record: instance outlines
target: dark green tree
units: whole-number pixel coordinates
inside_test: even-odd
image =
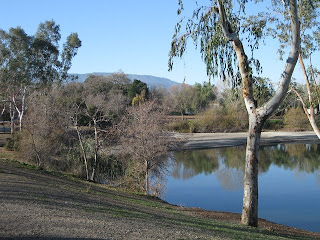
[[[145,99],[148,99],[149,94],[149,90],[146,83],[143,82],[137,79],[134,79],[134,80],[130,86],[128,88],[128,97],[131,102],[137,95],[141,95],[143,93]]]

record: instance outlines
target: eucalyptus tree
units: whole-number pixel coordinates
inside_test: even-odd
[[[303,98],[300,91],[293,87],[292,89],[296,94],[301,102],[303,106],[304,111],[314,131],[320,139],[320,130],[316,122],[314,109],[316,105],[320,106],[319,88],[316,82],[316,76],[318,75],[318,71],[315,70],[312,63],[312,54],[320,50],[320,36],[319,32],[320,30],[319,13],[320,0],[308,1],[307,0],[299,2],[299,11],[298,13],[301,20],[301,51],[299,55],[299,61],[302,72],[305,82],[308,97],[306,101]],[[304,60],[309,59],[309,65],[307,68]],[[285,31],[282,38],[286,38],[288,34]]]
[[[49,86],[55,82],[60,82],[68,78],[67,73],[71,66],[71,60],[76,55],[77,51],[81,44],[77,34],[73,33],[68,36],[61,52],[59,50],[59,46],[61,38],[60,27],[52,20],[40,24],[35,35],[29,35],[20,27],[14,28],[10,28],[8,32],[1,30],[0,33],[0,76],[1,83],[6,87],[12,122],[12,132],[13,130],[13,121],[15,113],[18,113],[20,131],[22,126],[22,121],[26,108],[26,99],[28,92],[35,88],[44,88]]]
[[[237,1],[238,5],[234,5],[236,2],[229,0],[208,0],[208,6],[199,6],[195,9],[191,18],[183,18],[176,25],[171,46],[169,62],[169,69],[172,69],[174,57],[182,57],[187,47],[188,39],[192,39],[195,45],[199,47],[202,58],[206,64],[207,68],[207,74],[211,76],[218,76],[224,79],[230,79],[234,85],[242,82],[242,92],[249,118],[249,127],[247,140],[245,174],[244,179],[244,191],[242,215],[241,222],[246,225],[254,226],[258,226],[258,151],[262,127],[267,118],[274,112],[285,97],[299,55],[300,45],[300,29],[297,0],[270,1],[268,8],[265,8],[265,12],[257,12],[253,15],[246,15],[246,8],[252,1],[243,0]],[[267,30],[273,29],[276,35],[282,29],[283,25],[289,23],[290,28],[287,41],[290,42],[291,48],[277,89],[274,95],[265,103],[259,107],[253,93],[254,84],[253,75],[253,68],[260,69],[260,62],[253,57],[254,50],[257,49]],[[179,0],[179,5],[178,14],[181,14],[184,9],[183,1]],[[248,55],[248,51],[244,46],[245,40],[248,40],[249,52],[251,51],[251,56]],[[284,14],[276,14],[279,10]],[[262,4],[267,4],[264,0]],[[261,1],[253,1],[256,3]]]
[[[13,133],[14,126],[13,125],[13,121],[15,117],[16,110],[18,110],[19,115],[19,119],[21,120],[24,112],[25,107],[25,103],[26,85],[29,84],[29,80],[31,76],[31,63],[30,58],[25,57],[31,55],[30,47],[31,45],[31,37],[26,34],[22,28],[18,27],[19,28],[12,28],[7,32],[0,30],[0,38],[1,78],[1,84],[6,94],[7,100],[9,104],[9,109],[11,121],[11,133]],[[17,95],[22,94],[20,109],[17,102]]]

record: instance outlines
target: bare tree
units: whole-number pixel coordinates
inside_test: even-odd
[[[102,94],[96,95],[87,95],[84,100],[85,100],[85,106],[84,112],[89,119],[93,127],[94,133],[94,161],[92,166],[92,170],[90,178],[91,181],[94,181],[95,174],[99,156],[99,151],[104,140],[109,137],[111,137],[107,135],[112,133],[107,131],[108,127],[112,126],[112,124],[117,117],[123,112],[125,107],[126,99],[122,94],[118,93],[111,93],[107,96]]]
[[[128,110],[126,119],[124,122],[124,126],[121,142],[122,147],[124,152],[130,155],[130,156],[134,162],[134,167],[138,168],[141,167],[144,174],[144,191],[147,196],[150,192],[150,183],[149,185],[150,171],[155,173],[161,170],[166,160],[165,158],[168,153],[169,145],[173,142],[169,136],[169,133],[163,130],[163,122],[165,117],[154,102],[151,102],[146,102],[134,107],[132,107]]]
[[[173,85],[169,90],[169,95],[167,99],[166,98],[167,104],[172,111],[176,111],[180,113],[182,118],[182,120],[184,120],[184,116],[186,112],[190,110],[195,92],[193,87],[184,83],[181,85]]]

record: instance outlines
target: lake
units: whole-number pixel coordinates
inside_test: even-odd
[[[311,231],[320,232],[320,145],[312,144],[280,144],[273,146],[261,147],[259,153],[259,217],[274,222]],[[169,160],[169,169],[166,179],[166,187],[163,193],[163,200],[173,204],[191,207],[198,207],[209,210],[223,211],[241,213],[242,207],[245,150],[244,146],[227,148],[173,152]]]

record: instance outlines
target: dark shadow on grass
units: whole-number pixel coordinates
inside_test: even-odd
[[[99,240],[101,239],[106,240],[110,240],[112,239],[98,238],[73,238],[55,237],[48,237],[45,236],[41,237],[0,237],[1,240],[35,240],[33,239],[38,240],[70,240]]]

